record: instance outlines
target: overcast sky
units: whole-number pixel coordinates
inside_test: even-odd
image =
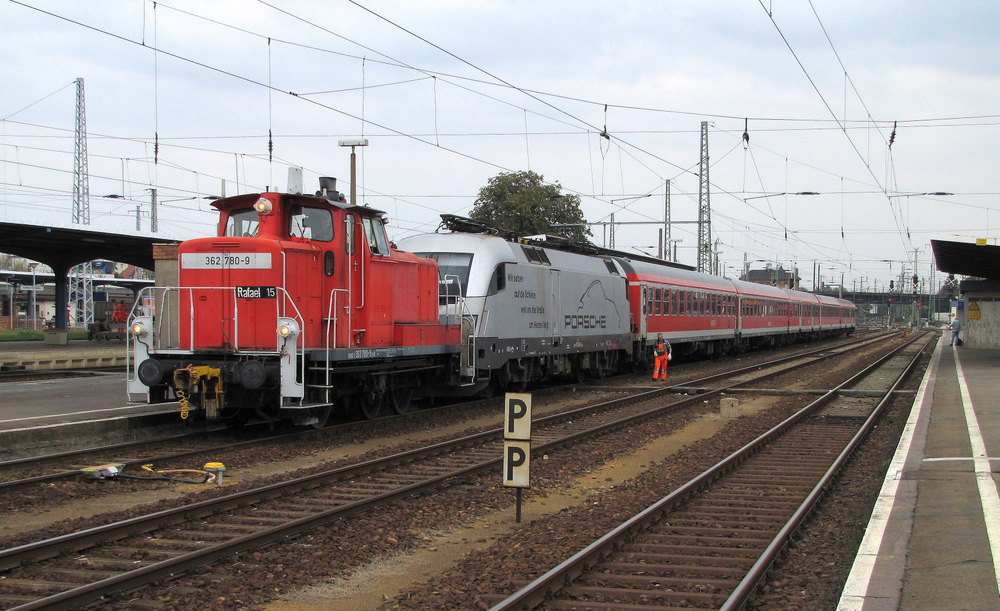
[[[879,288],[918,261],[922,278],[930,273],[930,239],[995,241],[1000,227],[997,141],[1000,134],[1000,52],[996,36],[1000,7],[995,1],[964,2],[817,0],[666,1],[455,0],[189,1],[3,1],[0,5],[0,220],[71,226],[76,78],[85,80],[91,226],[96,230],[134,232],[138,206],[143,233],[149,233],[149,189],[158,189],[160,234],[174,239],[214,234],[211,195],[249,193],[286,187],[288,167],[304,167],[306,190],[315,190],[318,176],[336,176],[342,191],[349,191],[349,153],[338,140],[365,137],[371,144],[358,152],[360,201],[388,212],[392,239],[436,228],[441,213],[468,214],[480,187],[499,173],[529,169],[580,197],[597,245],[610,242],[609,217],[615,215],[614,247],[656,255],[668,179],[671,186],[671,231],[681,263],[696,264],[701,122],[708,122],[713,237],[724,273],[734,277],[745,265],[796,267],[809,287],[817,264],[828,283]]]

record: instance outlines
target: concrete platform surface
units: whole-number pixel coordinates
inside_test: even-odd
[[[946,336],[941,338],[918,392],[908,424],[889,469],[854,566],[838,606],[839,611],[954,610],[1000,610],[1000,498],[997,471],[1000,466],[1000,351],[950,347]]]

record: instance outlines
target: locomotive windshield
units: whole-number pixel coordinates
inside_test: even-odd
[[[365,236],[371,253],[377,255],[388,256],[390,252],[385,232],[384,226],[381,219],[367,217],[362,220]]]
[[[436,253],[414,253],[418,256],[435,260],[438,264],[439,281],[447,288],[446,294],[450,296],[459,294],[463,297],[467,295],[468,283],[473,255],[469,253],[438,252]],[[453,286],[457,283],[458,287]]]
[[[227,219],[225,230],[222,236],[241,237],[255,237],[258,232],[258,223],[259,217],[257,212],[252,208],[245,208],[231,211]]]
[[[322,209],[296,206],[291,209],[289,220],[289,235],[293,237],[300,237],[313,240],[328,242],[333,240],[334,232],[331,211]]]

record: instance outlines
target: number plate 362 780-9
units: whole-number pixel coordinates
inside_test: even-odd
[[[271,253],[181,253],[181,269],[271,269],[272,265],[271,258]]]

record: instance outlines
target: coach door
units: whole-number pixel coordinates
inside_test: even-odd
[[[639,311],[640,313],[638,325],[639,338],[645,338],[647,334],[647,318],[649,313],[648,309],[650,290],[647,284],[642,283],[640,293],[640,304]]]

